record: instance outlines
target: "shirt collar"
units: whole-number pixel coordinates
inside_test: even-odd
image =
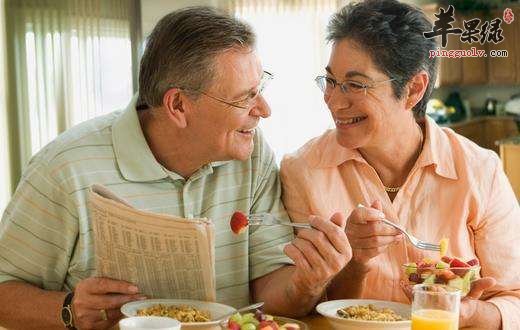
[[[423,149],[417,163],[418,168],[427,166],[434,165],[435,173],[441,176],[451,179],[458,179],[457,173],[454,165],[453,152],[449,139],[445,132],[430,117],[426,116],[425,121],[425,139]],[[316,168],[323,168],[336,167],[347,161],[353,160],[366,163],[365,159],[361,155],[356,149],[349,149],[342,146],[337,142],[336,135],[336,130],[332,129],[324,133],[322,137],[311,141],[311,147],[304,151],[303,156],[310,165]]]
[[[303,156],[310,165],[311,166],[317,168],[325,168],[336,167],[349,160],[355,160],[367,163],[356,149],[349,149],[342,146],[337,142],[335,128],[327,131],[320,137],[310,141],[311,146],[305,150]]]
[[[426,135],[422,152],[417,163],[418,167],[423,167],[433,165],[436,174],[454,180],[458,179],[458,175],[455,167],[454,160],[453,149],[449,138],[444,129],[438,126],[433,119],[426,115],[424,122]]]
[[[149,147],[143,133],[138,117],[136,107],[137,95],[135,95],[127,107],[116,119],[112,126],[112,139],[116,160],[122,175],[127,181],[140,182],[155,181],[170,177],[174,179],[184,179],[179,175],[165,169],[156,159]],[[203,167],[193,175],[199,177],[204,175],[213,173],[213,167],[217,167],[227,163],[230,161],[215,161]]]

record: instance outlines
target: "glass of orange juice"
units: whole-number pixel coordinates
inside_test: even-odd
[[[433,284],[418,284],[413,287],[412,316],[412,330],[457,330],[458,326],[460,302],[460,290],[443,285]]]

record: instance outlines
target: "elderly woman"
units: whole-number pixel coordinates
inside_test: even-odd
[[[349,263],[329,285],[328,298],[366,298],[410,302],[402,287],[402,264],[426,257],[438,257],[438,253],[420,250],[411,245],[399,232],[378,220],[385,218],[405,228],[419,238],[433,243],[445,237],[451,242],[448,254],[468,259],[476,258],[480,261],[482,279],[474,283],[471,291],[461,304],[460,325],[494,329],[520,329],[520,319],[520,208],[496,154],[477,145],[447,128],[442,128],[424,114],[436,78],[436,62],[427,56],[436,46],[434,41],[423,36],[423,32],[432,30],[432,26],[420,10],[393,0],[368,0],[347,6],[333,16],[328,27],[328,38],[332,43],[332,53],[324,74],[316,78],[336,127],[309,142],[294,154],[284,157],[281,170],[284,189],[284,202],[294,222],[315,215],[326,218],[338,211],[348,216],[347,235],[354,255]]]

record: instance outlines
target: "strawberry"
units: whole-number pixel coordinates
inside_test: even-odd
[[[239,211],[235,211],[237,212],[234,212],[231,218],[230,223],[231,230],[236,234],[240,234],[245,230],[248,225],[248,221],[247,216],[243,213]]]
[[[479,264],[479,263],[478,259],[474,258],[475,259],[472,259],[468,261],[467,260],[467,264],[473,267],[474,266],[478,266]]]
[[[444,262],[450,264],[453,259],[453,258],[446,256],[444,256],[440,259]]]

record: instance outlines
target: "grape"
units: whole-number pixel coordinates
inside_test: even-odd
[[[251,323],[245,323],[247,324],[242,324],[241,326],[241,330],[256,330],[256,325]]]
[[[239,324],[242,324],[243,320],[242,322],[242,315],[241,317],[240,313],[237,313],[233,314],[230,318],[230,320],[235,322]]]

